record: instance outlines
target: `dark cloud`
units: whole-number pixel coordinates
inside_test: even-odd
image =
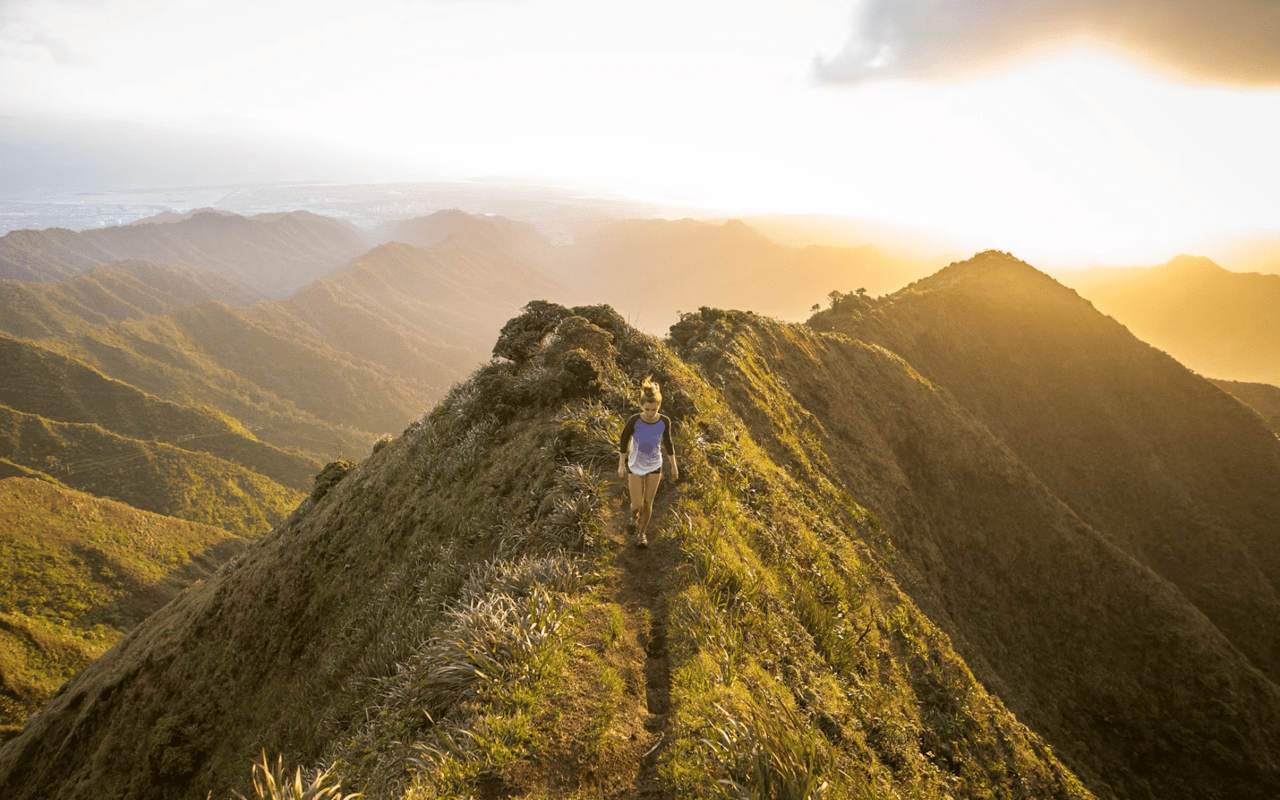
[[[829,83],[854,83],[885,77],[933,79],[967,75],[990,70],[1031,55],[1079,44],[1105,47],[1153,65],[1181,79],[1194,82],[1254,86],[1280,86],[1280,0],[982,0],[865,0],[856,8],[852,39],[836,57],[816,61],[817,79]]]

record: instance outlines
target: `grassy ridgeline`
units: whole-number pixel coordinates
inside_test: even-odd
[[[291,454],[257,440],[242,424],[210,408],[179,404],[150,396],[131,386],[109,378],[84,363],[31,342],[0,336],[0,369],[7,378],[0,390],[0,403],[14,410],[62,423],[95,424],[129,439],[172,443],[194,452],[202,452],[254,469],[287,486],[300,490],[307,488],[321,464],[309,458]]]
[[[95,424],[56,422],[0,406],[0,456],[29,469],[47,473],[73,488],[126,503],[137,508],[223,528],[243,537],[263,532],[283,518],[303,497],[302,493],[279,484],[260,473],[204,453],[191,452],[169,444],[141,441],[114,434]]]
[[[681,320],[666,343],[638,333],[606,306],[573,309],[535,302],[502,330],[496,360],[456,387],[436,409],[359,464],[330,464],[307,503],[215,578],[180,596],[73,681],[0,755],[0,791],[12,798],[100,796],[171,798],[249,791],[249,763],[265,751],[309,770],[306,781],[387,798],[625,794],[644,790],[681,797],[1133,797],[1265,797],[1276,781],[1278,693],[1185,599],[1086,525],[955,399],[884,348],[740,313],[704,309]],[[636,552],[618,539],[615,438],[642,376],[661,380],[677,434],[683,480],[663,487],[652,548]],[[631,607],[617,589],[619,564],[653,584],[654,595]],[[55,764],[43,754],[75,729],[80,747]],[[617,656],[640,643],[644,668]]]

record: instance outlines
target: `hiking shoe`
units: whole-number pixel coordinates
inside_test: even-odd
[[[626,524],[626,532],[630,535],[634,536],[637,532],[637,522],[633,519]]]
[[[640,533],[637,538],[637,546],[640,548],[647,548],[648,544],[648,541],[644,533]]]

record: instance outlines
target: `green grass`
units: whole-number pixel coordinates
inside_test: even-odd
[[[627,624],[618,607],[599,609],[609,559],[602,546],[615,433],[633,407],[637,379],[651,373],[661,381],[676,431],[682,481],[670,485],[650,556],[668,568],[644,629],[664,625],[670,682],[668,704],[652,779],[675,797],[1087,797],[1057,759],[975,680],[944,636],[903,593],[881,561],[893,555],[873,516],[831,479],[816,424],[775,376],[762,385],[768,347],[817,348],[813,333],[724,313],[709,326],[731,333],[712,342],[686,338],[704,366],[690,366],[674,349],[595,309],[594,329],[551,309],[557,336],[523,363],[488,364],[398,437],[361,462],[333,467],[315,498],[211,582],[165,611],[164,629],[191,646],[166,669],[181,685],[152,685],[150,703],[109,719],[111,741],[148,741],[181,772],[187,752],[221,768],[190,778],[192,789],[222,797],[248,789],[254,760],[283,753],[281,774],[328,775],[326,786],[372,798],[464,798],[518,788],[528,796],[558,792],[540,765],[566,762],[580,793],[599,790],[588,775],[625,747],[614,740],[626,672],[615,662]],[[177,696],[214,697],[232,713],[206,712],[207,726],[189,725]]]
[[[189,584],[212,574],[222,563],[247,545],[247,541],[220,529],[153,514],[30,478],[0,479],[0,519],[7,521],[0,533],[0,674],[5,682],[1,722],[17,724],[42,705],[58,687]]]
[[[219,527],[241,536],[259,535],[281,520],[304,498],[301,492],[282,485],[253,470],[204,453],[191,452],[169,444],[126,438],[90,423],[60,423],[0,406],[0,455],[26,468],[46,473],[71,488],[119,501],[140,509]]]
[[[1075,778],[977,682],[941,632],[900,591],[880,561],[894,556],[873,518],[831,480],[814,422],[762,363],[760,352],[782,347],[813,351],[813,333],[726,313],[701,330],[725,326],[734,333],[723,353],[689,337],[685,344],[719,376],[735,401],[735,411],[766,438],[758,445],[753,436],[739,432],[731,448],[709,423],[707,434],[682,441],[682,472],[697,476],[662,523],[662,532],[687,553],[687,566],[670,581],[672,688],[677,736],[661,766],[677,797],[842,797],[985,796],[1088,797]],[[705,392],[696,402],[704,417],[721,416],[723,428],[733,428],[733,416],[718,395]]]
[[[152,397],[131,386],[109,378],[84,363],[31,342],[0,336],[0,372],[7,376],[0,390],[0,403],[16,411],[36,415],[55,422],[93,424],[129,439],[170,443],[189,451],[207,453],[264,473],[276,481],[296,489],[303,489],[319,466],[314,460],[293,455],[257,440],[242,424],[210,408],[176,403]]]

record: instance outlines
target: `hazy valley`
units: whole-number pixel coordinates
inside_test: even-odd
[[[1140,338],[1172,354],[1189,367],[1210,378],[1280,385],[1280,361],[1274,357],[1280,344],[1280,274],[1230,272],[1206,258],[1183,255],[1159,267],[1086,271],[1063,278],[1105,313],[1115,317]]]
[[[0,707],[11,739],[0,751],[3,797],[226,797],[250,790],[250,762],[264,751],[324,784],[373,797],[698,797],[750,792],[796,797],[1272,798],[1280,781],[1280,372],[1280,276],[1238,274],[1187,256],[1160,267],[1052,278],[1006,253],[988,251],[945,267],[863,246],[780,244],[743,222],[592,218],[567,240],[526,222],[453,210],[362,229],[303,211],[245,217],[210,210],[92,231],[14,231],[0,239],[0,501],[6,508],[0,595]],[[621,530],[625,489],[616,480],[616,436],[645,374],[660,379],[677,435],[681,480],[663,479],[654,547],[637,551]]]

